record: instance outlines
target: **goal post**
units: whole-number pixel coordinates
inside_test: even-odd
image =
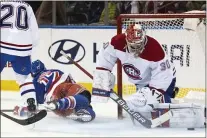
[[[163,48],[170,57],[171,61],[175,64],[177,80],[176,84],[180,89],[177,97],[181,98],[185,97],[189,91],[205,92],[205,41],[206,35],[205,37],[206,16],[205,12],[201,13],[193,13],[171,14],[121,14],[117,19],[117,34],[124,33],[128,25],[133,24],[140,24],[146,30],[146,34],[155,38],[163,47]],[[120,97],[124,95],[130,94],[136,92],[136,87],[128,82],[127,77],[124,73],[120,60],[118,60],[117,65],[117,92]],[[122,115],[122,110],[118,105],[118,118],[121,119],[123,114]]]

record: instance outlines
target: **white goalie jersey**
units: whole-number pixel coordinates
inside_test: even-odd
[[[97,66],[96,64],[96,69],[106,69],[112,71],[113,68],[118,58],[119,60],[120,58],[124,72],[127,74],[128,78],[129,81],[134,84],[139,88],[140,87],[148,86],[164,91],[167,89],[175,76],[176,71],[162,47],[155,39],[149,36],[146,37],[146,43],[145,48],[141,55],[137,58],[136,58],[131,54],[127,51],[126,46],[125,34],[121,34],[113,37],[110,44],[106,45],[100,51],[98,55]]]
[[[31,55],[32,47],[34,47],[39,44],[38,43],[39,38],[38,33],[38,27],[36,19],[32,9],[30,5],[25,2],[19,1],[5,1],[1,2],[1,20],[0,24],[1,32],[1,38],[0,43],[1,53],[10,54],[8,55],[22,56],[22,57]]]

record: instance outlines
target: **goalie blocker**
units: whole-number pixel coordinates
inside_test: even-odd
[[[92,101],[95,102],[107,102],[109,100],[111,89],[113,89],[113,88],[115,84],[115,77],[112,73],[107,70],[102,68],[97,68],[99,69],[94,72],[93,86],[92,91]]]

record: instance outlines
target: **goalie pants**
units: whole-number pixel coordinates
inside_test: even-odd
[[[175,90],[174,92],[176,82],[176,78],[174,78],[166,91],[164,95],[164,99],[165,101],[163,102],[167,103],[171,103],[171,98],[174,98],[175,96]]]

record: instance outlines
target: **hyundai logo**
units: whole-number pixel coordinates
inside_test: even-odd
[[[62,64],[72,64],[72,62],[65,58],[60,52],[62,50],[75,61],[78,62],[82,60],[84,58],[85,54],[85,47],[84,49],[83,45],[76,41],[68,39],[62,39],[64,40],[60,40],[55,42],[49,47],[48,52],[49,56],[55,61]]]

